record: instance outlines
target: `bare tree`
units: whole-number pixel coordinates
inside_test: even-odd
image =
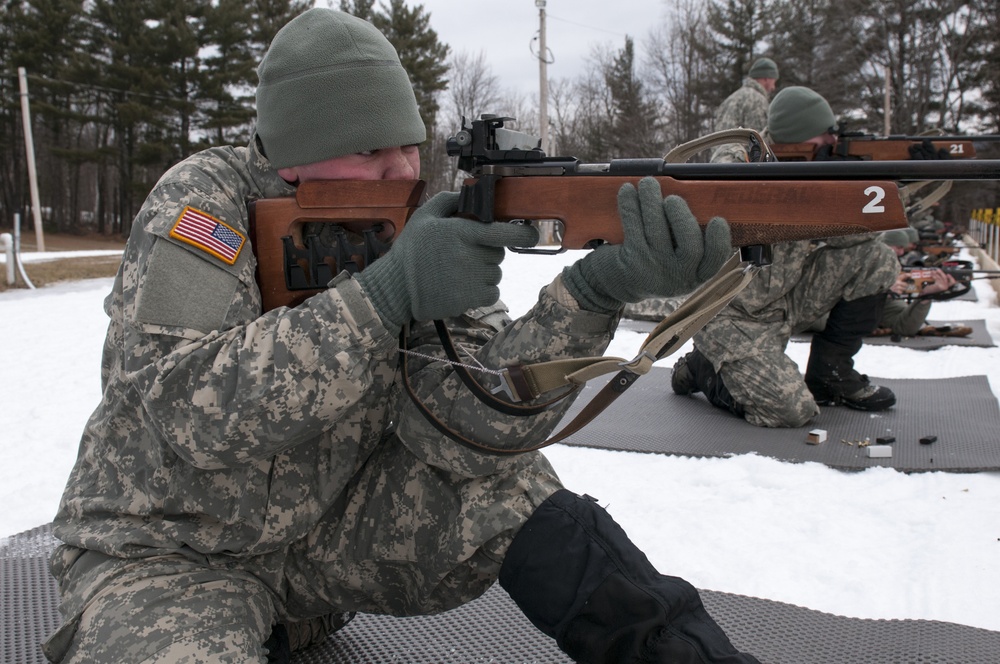
[[[940,103],[936,120],[929,119],[932,125],[952,132],[957,131],[965,125],[971,125],[975,131],[983,126],[984,107],[978,99],[978,86],[989,46],[989,30],[996,34],[998,29],[995,23],[997,11],[995,2],[968,2],[957,0],[948,0],[941,3],[950,6],[950,11],[941,20],[942,45],[939,67],[941,84]],[[994,14],[991,20],[990,11]]]
[[[470,119],[478,118],[483,112],[499,113],[501,95],[498,78],[487,63],[483,50],[474,55],[466,51],[462,51],[453,55],[449,62],[450,80],[446,95],[447,99],[445,107],[452,122],[456,122],[463,117]]]
[[[449,75],[449,87],[441,94],[439,119],[431,132],[429,149],[425,151],[422,160],[422,175],[427,183],[427,190],[429,194],[457,188],[465,175],[458,170],[457,159],[450,159],[446,152],[446,140],[460,129],[462,120],[471,121],[486,113],[528,120],[517,124],[519,130],[537,134],[537,121],[532,125],[533,110],[525,104],[523,97],[502,89],[483,52],[474,55],[465,51],[454,54],[448,61]]]
[[[615,100],[604,74],[612,66],[616,53],[606,46],[594,46],[588,60],[584,75],[571,85],[571,94],[567,89],[556,90],[554,94],[550,93],[559,121],[556,133],[562,153],[574,155],[584,161],[600,161],[608,158],[612,151],[613,130],[615,117]]]
[[[937,115],[943,89],[939,62],[943,43],[941,24],[947,14],[946,4],[935,0],[872,0],[865,15],[867,26],[864,48],[868,64],[861,70],[865,80],[865,90],[862,96],[862,105],[870,124],[880,128],[884,123],[883,103],[885,84],[887,77],[891,88],[890,127],[893,132],[913,134],[921,132],[931,126],[930,118]]]
[[[671,4],[669,17],[658,28],[651,32],[645,71],[651,91],[658,98],[665,151],[676,145],[697,138],[711,130],[712,108],[704,98],[698,82],[706,78],[709,68],[698,45],[709,39],[704,4],[698,0],[680,0]]]
[[[779,86],[797,85],[809,87],[823,95],[834,108],[851,103],[856,104],[862,83],[859,73],[866,59],[861,44],[867,29],[859,16],[867,0],[785,0],[773,6],[773,24],[770,38],[771,52],[779,65],[781,76]]]

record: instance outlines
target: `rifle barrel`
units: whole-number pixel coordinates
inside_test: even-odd
[[[669,163],[659,159],[618,159],[606,164],[578,164],[577,174],[606,174],[630,176],[659,175],[692,180],[877,180],[903,181],[948,180],[1000,180],[1000,160],[829,161],[791,162],[759,162],[742,164],[698,163]],[[600,173],[595,167],[604,167]]]

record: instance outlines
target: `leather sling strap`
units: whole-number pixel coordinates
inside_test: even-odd
[[[570,358],[508,368],[503,371],[502,378],[513,397],[518,401],[533,400],[543,393],[562,388],[568,390],[545,403],[520,406],[496,398],[490,391],[478,384],[466,367],[458,364],[458,357],[444,324],[437,325],[439,332],[443,329],[445,351],[462,381],[481,401],[505,414],[520,415],[534,415],[550,408],[578,390],[589,380],[611,372],[618,372],[581,410],[574,419],[557,433],[540,443],[518,448],[502,448],[475,441],[448,426],[432,413],[416,394],[409,380],[406,352],[401,352],[401,370],[406,391],[417,408],[436,429],[453,440],[476,451],[499,455],[513,455],[537,450],[565,439],[594,419],[633,384],[640,376],[649,372],[655,362],[675,352],[749,284],[759,267],[751,263],[740,261],[738,253],[734,255],[716,275],[697,289],[675,310],[666,316],[648,335],[635,358],[631,360],[613,357]]]
[[[736,128],[715,132],[695,139],[674,147],[663,156],[664,161],[670,163],[685,163],[693,156],[707,149],[734,143],[741,144],[746,151],[748,162],[771,162],[779,161],[761,134],[754,129]]]

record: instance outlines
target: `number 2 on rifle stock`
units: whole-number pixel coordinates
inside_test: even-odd
[[[872,197],[862,210],[863,213],[870,214],[885,213],[885,207],[880,203],[885,197],[885,191],[882,187],[876,186],[870,186],[864,190],[864,194]]]

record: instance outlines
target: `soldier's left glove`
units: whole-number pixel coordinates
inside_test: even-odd
[[[564,269],[562,277],[566,287],[584,309],[613,315],[625,304],[655,296],[668,297],[688,293],[716,273],[732,254],[731,237],[728,223],[720,217],[712,218],[703,233],[687,204],[681,197],[674,195],[663,198],[659,183],[654,177],[646,177],[639,181],[638,191],[630,182],[623,185],[618,192],[618,207],[624,231],[624,242],[620,245],[602,245],[583,258]]]

